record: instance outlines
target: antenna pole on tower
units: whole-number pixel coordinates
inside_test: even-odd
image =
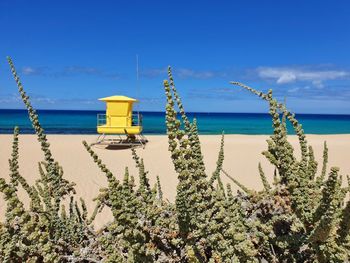
[[[137,77],[137,81],[139,81],[139,65],[138,60],[138,56],[136,53],[136,72],[137,76],[135,77]]]
[[[139,119],[139,109],[140,97],[139,99],[140,93],[139,77],[139,61],[138,54],[136,54],[136,76],[137,82],[136,87],[137,99],[139,100],[139,104],[138,102],[136,106],[137,107],[138,117]]]

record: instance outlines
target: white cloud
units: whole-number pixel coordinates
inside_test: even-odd
[[[122,77],[119,73],[113,71],[109,71],[102,69],[93,67],[77,66],[69,66],[59,70],[54,70],[48,67],[36,67],[26,66],[21,69],[21,73],[25,75],[36,76],[58,77],[77,76],[81,75],[94,76],[106,78],[119,79]]]
[[[31,98],[31,101],[34,103],[39,103],[50,104],[54,104],[57,102],[54,99],[46,97],[33,97],[35,98]]]
[[[298,91],[301,89],[299,87],[295,87],[290,89],[289,88],[288,92],[293,93]]]
[[[285,67],[261,67],[257,69],[259,77],[265,79],[271,79],[275,80],[277,84],[282,84],[291,83],[299,81],[311,82],[315,87],[319,88],[323,88],[324,86],[323,82],[328,80],[332,80],[339,79],[350,76],[350,72],[342,70],[317,70],[297,68]]]
[[[22,69],[22,73],[26,75],[33,75],[41,73],[41,69],[40,71],[39,69],[27,66],[28,67],[23,67]]]
[[[160,69],[154,68],[156,69],[149,69],[141,70],[140,75],[144,77],[153,78],[160,76],[166,76],[167,72],[167,68],[158,68]]]
[[[0,103],[7,104],[20,102],[21,100],[20,96],[17,94],[7,94],[5,95],[1,95],[0,98]]]
[[[313,82],[312,80],[312,84],[316,87],[319,88],[323,88],[324,86],[324,85],[321,80],[314,80]]]
[[[293,82],[297,79],[295,74],[294,74],[290,72],[286,72],[282,74],[278,77],[277,82],[279,84],[287,83],[292,82]]]
[[[177,70],[175,70],[176,75],[181,78],[189,78],[204,79],[208,79],[214,77],[216,74],[216,72],[212,71],[197,71],[189,69],[181,68]]]
[[[182,79],[208,79],[218,77],[227,77],[228,73],[226,71],[204,70],[196,70],[185,68],[173,68],[173,72],[174,76],[175,76]],[[141,72],[141,76],[152,78],[160,76],[166,77],[167,73],[167,68],[158,68],[153,69],[146,69],[142,71]]]

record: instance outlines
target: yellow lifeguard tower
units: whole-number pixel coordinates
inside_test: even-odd
[[[106,102],[106,114],[97,114],[97,132],[100,136],[95,144],[102,144],[102,143],[115,145],[118,144],[126,144],[128,145],[141,144],[143,147],[147,140],[142,134],[142,116],[138,113],[133,115],[133,104],[139,101],[130,97],[122,96],[111,96],[109,97],[101,98],[98,100]],[[106,135],[114,135],[118,138],[106,139]],[[126,135],[126,139],[124,139],[120,136]]]

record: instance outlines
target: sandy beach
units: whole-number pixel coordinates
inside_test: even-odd
[[[97,138],[92,135],[48,135],[48,139],[51,145],[51,149],[55,158],[64,168],[65,178],[76,183],[77,196],[85,199],[89,211],[93,211],[94,205],[92,199],[98,195],[100,188],[106,186],[106,178],[89,156],[82,144],[83,139],[91,143]],[[262,187],[258,173],[258,162],[261,162],[265,172],[271,180],[273,171],[272,167],[260,153],[267,148],[266,140],[269,136],[261,135],[225,135],[225,154],[224,169],[231,175],[248,187],[258,189]],[[136,151],[144,160],[151,184],[155,183],[156,176],[159,175],[165,197],[171,201],[174,201],[176,193],[177,177],[174,171],[168,150],[167,139],[165,135],[146,136],[150,140],[145,149],[140,148]],[[350,174],[350,164],[349,160],[350,146],[350,134],[345,135],[307,135],[308,141],[314,148],[316,158],[319,162],[322,160],[323,142],[327,141],[329,149],[329,166],[339,166],[343,175]],[[19,164],[21,173],[32,185],[39,176],[37,163],[44,159],[35,135],[20,135],[20,157]],[[137,171],[129,149],[110,150],[94,146],[95,151],[117,178],[122,179],[125,167],[129,167],[130,173],[137,177]],[[221,138],[217,135],[201,135],[202,148],[206,165],[207,173],[211,174],[215,168]],[[9,173],[8,162],[11,152],[12,135],[0,135],[0,176],[7,179]],[[97,228],[111,220],[111,212],[106,208],[96,219],[95,224]],[[290,140],[298,153],[298,144],[296,136],[290,136]],[[4,201],[0,198],[0,221],[4,215]],[[28,205],[28,197],[21,191],[20,196]],[[223,182],[230,182],[223,175]]]

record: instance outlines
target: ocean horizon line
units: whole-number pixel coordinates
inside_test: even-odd
[[[267,112],[229,112],[209,111],[186,111],[186,114],[248,114],[246,115],[252,114],[271,115]],[[105,109],[98,110],[86,109],[36,109],[36,111],[41,112],[39,111],[44,112],[44,111],[48,112],[50,111],[55,112],[97,112],[97,113],[101,112],[105,112]],[[350,114],[342,113],[310,113],[292,112],[298,115],[321,115],[328,116],[326,115],[333,116],[350,116]],[[140,111],[135,110],[132,112],[149,113],[158,113],[165,114],[165,111],[159,111],[139,110]],[[27,109],[12,109],[0,108],[0,111],[23,111],[27,112]]]

